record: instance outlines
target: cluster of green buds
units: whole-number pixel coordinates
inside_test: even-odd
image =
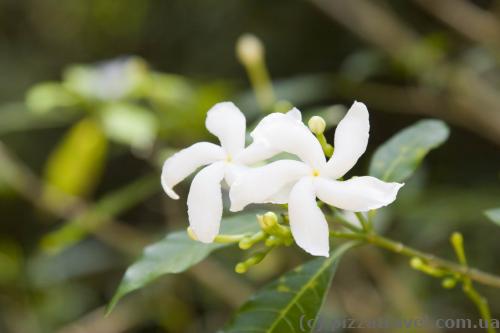
[[[241,274],[246,272],[251,267],[261,262],[272,249],[279,246],[289,246],[293,244],[293,238],[289,227],[280,223],[277,215],[272,212],[268,212],[262,215],[257,215],[257,219],[260,226],[261,230],[252,235],[247,236],[241,239],[238,244],[241,250],[247,250],[260,243],[264,243],[264,248],[256,252],[249,258],[239,263],[235,267],[235,271]]]
[[[252,254],[248,259],[238,263],[235,267],[235,271],[241,274],[245,273],[249,268],[261,262],[272,249],[281,246],[291,246],[293,243],[293,238],[291,232],[290,227],[280,222],[278,216],[273,212],[268,212],[262,215],[258,214],[256,217],[261,229],[253,234],[242,234],[232,235],[220,234],[215,237],[214,242],[223,244],[238,243],[239,248],[243,250],[247,250],[252,248],[259,244],[262,245],[260,249]],[[194,240],[197,240],[196,236],[191,228],[188,226],[187,231],[189,237]],[[283,222],[287,224],[287,219],[284,215]]]
[[[414,269],[422,272],[430,276],[442,279],[442,284],[443,288],[447,289],[451,289],[456,286],[458,281],[462,280],[462,277],[459,275],[432,265],[428,263],[421,258],[417,257],[413,257],[410,261],[410,266]],[[454,250],[458,260],[461,265],[467,266],[467,262],[463,242],[463,235],[455,231],[450,238],[450,242]]]

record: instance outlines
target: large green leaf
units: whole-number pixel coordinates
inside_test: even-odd
[[[499,225],[500,225],[500,208],[491,208],[493,209],[489,209],[484,212],[487,217],[496,224]]]
[[[109,312],[123,296],[135,290],[143,287],[159,277],[166,274],[179,273],[198,263],[208,256],[212,252],[229,244],[212,243],[207,244],[191,240],[187,235],[186,230],[170,233],[164,239],[145,248],[144,252],[142,257],[128,268],[122,280],[118,289],[110,303],[108,309]],[[236,216],[229,218],[223,219],[221,227],[221,233],[226,234],[235,234],[256,232],[259,228],[254,214],[245,214]]]
[[[243,305],[223,332],[251,332],[256,333],[311,332],[321,307],[328,291],[340,258],[347,251],[357,243],[346,243],[339,247],[331,253],[329,258],[321,258],[315,259],[295,269],[272,282],[252,297]]]
[[[407,179],[416,169],[422,160],[429,151],[439,146],[446,141],[449,135],[449,130],[446,124],[440,120],[422,120],[398,133],[377,149],[372,159],[369,170],[370,175],[385,181],[397,182],[401,182]]]

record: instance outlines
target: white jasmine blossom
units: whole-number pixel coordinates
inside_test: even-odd
[[[221,144],[220,146],[207,142],[200,142],[180,151],[165,161],[162,171],[161,179],[162,185],[167,195],[174,199],[179,199],[177,195],[172,188],[200,167],[207,165],[197,173],[192,182],[187,199],[189,221],[192,232],[197,239],[205,243],[212,242],[218,233],[223,209],[222,204],[221,183],[224,179],[230,186],[237,174],[245,170],[247,166],[272,156],[273,152],[269,150],[262,144],[255,142],[245,148],[246,121],[242,112],[231,101],[215,104],[207,113],[206,124],[208,131],[217,137]]]
[[[371,176],[355,177],[345,181],[340,180],[356,163],[359,158],[366,150],[369,134],[369,116],[367,108],[363,103],[355,102],[337,126],[334,141],[334,153],[331,159],[327,162],[318,140],[301,121],[300,111],[294,109],[288,114],[273,113],[264,118],[251,134],[255,141],[265,142],[273,149],[294,154],[301,160],[280,160],[261,167],[250,169],[239,177],[230,187],[231,211],[241,211],[247,204],[273,202],[288,203],[290,226],[295,242],[306,251],[313,255],[329,256],[329,231],[327,222],[316,202],[316,197],[330,205],[349,211],[362,212],[386,206],[394,201],[398,191],[403,184],[384,182]]]

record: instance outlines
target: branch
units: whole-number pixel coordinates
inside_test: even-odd
[[[497,288],[500,288],[500,277],[477,269],[462,265],[456,263],[410,247],[398,242],[373,233],[366,234],[360,233],[345,233],[330,231],[331,236],[340,238],[357,240],[361,240],[365,242],[401,255],[420,258],[430,265],[434,266],[437,268],[445,269],[462,277],[466,277],[481,284]]]

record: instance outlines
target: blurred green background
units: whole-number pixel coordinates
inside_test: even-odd
[[[254,122],[261,114],[244,69],[234,54],[238,36],[250,32],[260,37],[266,48],[266,60],[278,99],[292,104],[307,112],[324,114],[332,126],[354,99],[368,104],[372,126],[369,151],[351,174],[362,175],[375,148],[400,129],[422,118],[441,118],[451,126],[451,136],[444,146],[432,152],[401,193],[400,199],[379,216],[378,227],[391,237],[421,249],[452,258],[448,237],[453,230],[464,232],[470,262],[475,266],[499,275],[500,229],[484,217],[483,210],[500,206],[500,2],[453,0],[376,1],[364,0],[254,1],[100,0],[0,0],[0,298],[0,332],[24,333],[49,332],[211,332],[222,326],[232,312],[258,287],[309,257],[296,248],[277,251],[243,277],[233,273],[233,265],[242,257],[239,251],[222,251],[182,275],[166,277],[124,299],[110,316],[103,317],[104,308],[114,292],[126,267],[138,256],[143,247],[173,230],[187,227],[185,202],[168,200],[160,188],[159,167],[168,154],[201,139],[213,140],[204,128],[205,113],[216,101],[233,100]],[[410,269],[407,260],[368,247],[345,257],[323,311],[324,318],[418,318],[478,318],[475,310],[459,290],[442,290],[439,282]],[[479,288],[489,298],[495,318],[500,318],[500,291]],[[189,182],[178,186],[185,199]]]

